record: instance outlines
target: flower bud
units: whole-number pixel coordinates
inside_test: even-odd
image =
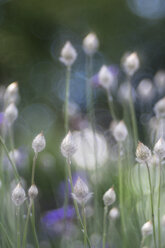
[[[11,103],[5,110],[4,115],[5,121],[9,126],[12,125],[17,118],[18,116],[18,112],[17,108],[14,103]]]
[[[121,142],[125,140],[128,134],[128,131],[126,126],[124,122],[125,121],[120,121],[115,127],[113,131],[113,135],[115,138],[117,142]]]
[[[108,89],[111,87],[114,81],[114,77],[113,75],[109,70],[107,66],[103,65],[100,70],[98,75],[99,81],[99,83],[103,88]]]
[[[86,204],[89,199],[91,198],[92,194],[91,192],[90,194],[88,187],[83,180],[79,177],[78,178],[75,184],[72,195],[73,199],[75,199],[77,202],[78,203],[81,205],[82,205]]]
[[[149,148],[143,144],[144,143],[139,142],[136,150],[136,155],[138,162],[146,162],[150,160],[151,156],[151,152]]]
[[[92,56],[98,49],[99,45],[99,41],[96,35],[97,34],[91,33],[90,33],[84,38],[83,43],[83,47],[84,51],[87,55]]]
[[[157,87],[158,91],[160,91],[160,92],[165,89],[165,71],[164,70],[160,70],[155,74],[154,81]]]
[[[41,133],[37,135],[34,139],[32,143],[32,147],[34,151],[36,154],[40,152],[45,149],[46,143],[45,138],[42,132]]]
[[[108,192],[107,190],[103,196],[104,205],[106,206],[110,206],[111,205],[115,202],[116,198],[116,194],[113,188],[113,187],[108,190]]]
[[[115,207],[113,208],[109,211],[109,217],[113,220],[117,219],[119,216],[120,215],[119,212],[118,208]]]
[[[146,222],[143,226],[142,225],[141,232],[143,237],[145,237],[152,234],[153,232],[153,226],[151,221]]]
[[[154,109],[154,111],[156,115],[157,118],[164,118],[165,116],[165,97],[161,99],[155,104]]]
[[[18,83],[16,82],[14,82],[10,84],[6,89],[4,96],[5,105],[7,105],[11,103],[15,103],[17,102],[19,97],[18,88]]]
[[[28,194],[29,198],[33,200],[37,197],[38,193],[38,187],[37,189],[36,185],[33,184],[33,186],[32,184],[28,191]]]
[[[77,148],[74,141],[73,142],[73,138],[71,132],[69,131],[65,138],[63,140],[61,146],[61,152],[63,156],[67,158],[71,158],[74,154],[76,152]]]
[[[25,192],[23,188],[19,182],[18,184],[14,189],[12,193],[12,200],[16,206],[18,206],[22,205],[26,198]]]
[[[165,142],[163,138],[160,138],[156,144],[155,143],[154,149],[154,153],[160,158],[158,159],[163,159],[165,156]]]
[[[72,65],[75,61],[77,57],[77,53],[75,49],[69,41],[67,41],[61,51],[61,55],[60,60],[64,65],[69,67],[72,66]]]
[[[124,55],[123,60],[122,58],[122,62],[123,68],[125,72],[128,76],[132,76],[139,68],[140,64],[138,56],[136,52],[132,53]]]

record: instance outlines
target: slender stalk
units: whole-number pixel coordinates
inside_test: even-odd
[[[81,219],[81,217],[79,211],[78,205],[76,201],[73,199],[73,201],[77,217],[78,220],[80,224],[81,228],[83,231],[84,234],[84,225]],[[69,178],[71,187],[72,193],[74,192],[73,183],[71,171],[71,166],[70,166],[71,164],[70,159],[67,159],[67,165]],[[85,234],[86,236],[87,241],[89,246],[89,248],[91,248],[91,245],[87,234]]]
[[[17,248],[21,248],[21,244],[20,231],[20,209],[21,208],[17,207],[16,212],[16,216],[17,230]]]
[[[136,149],[138,139],[137,124],[135,112],[133,101],[132,92],[132,88],[131,84],[130,79],[128,79],[129,83],[129,89],[130,93],[129,102],[131,114],[132,128],[133,128],[134,142],[135,147]]]
[[[30,203],[28,207],[28,211],[25,224],[23,235],[22,248],[25,248],[26,247],[27,233],[28,226],[30,215],[32,204],[31,200]]]
[[[68,65],[66,72],[66,82],[65,97],[65,110],[64,117],[65,133],[67,134],[69,130],[68,131],[69,127],[69,121],[68,114],[69,100],[70,90],[69,92],[70,82],[70,75],[71,69]]]
[[[32,186],[34,184],[35,170],[36,166],[36,162],[38,155],[39,154],[35,153],[33,159],[32,171],[31,182]]]
[[[148,171],[148,176],[150,191],[150,199],[151,209],[151,213],[152,217],[151,215],[152,220],[153,228],[154,244],[155,248],[157,247],[156,242],[156,238],[155,225],[154,210],[153,201],[152,186],[151,181],[151,177],[149,167],[146,161],[147,173]]]
[[[125,245],[125,230],[126,232],[125,225],[124,210],[123,189],[123,180],[122,169],[121,156],[120,152],[121,154],[121,145],[122,144],[118,143],[118,165],[119,181],[119,197],[120,207],[121,219],[122,229],[124,242],[123,240],[123,248]]]
[[[102,248],[105,248],[106,246],[106,242],[107,228],[106,217],[107,219],[108,206],[104,206],[104,212],[103,227],[103,237],[102,244]]]
[[[15,177],[18,182],[20,182],[20,177],[17,171],[17,169],[14,162],[12,161],[10,157],[9,152],[1,136],[0,137],[0,142],[9,160],[12,166],[15,176]]]
[[[144,242],[145,238],[143,236],[140,244],[140,248],[143,248],[144,244]]]
[[[10,247],[14,248],[13,244],[9,236],[7,231],[3,225],[4,224],[0,223],[0,227],[4,235],[5,237],[6,235],[6,238],[10,246]]]
[[[82,215],[83,219],[84,231],[84,248],[87,248],[87,232],[86,219],[85,211],[85,207],[83,204],[82,209]]]
[[[159,162],[159,181],[158,196],[158,210],[157,208],[158,212],[157,215],[158,213],[158,247],[161,248],[161,231],[160,216],[160,210],[161,196],[161,162]]]
[[[36,231],[35,222],[35,211],[34,206],[34,202],[32,199],[32,212],[31,221],[33,232],[34,237],[35,241],[35,247],[38,248],[39,248],[39,244]]]
[[[108,104],[109,110],[113,120],[116,120],[116,116],[114,111],[113,100],[112,96],[111,95],[108,90],[107,88],[106,91],[106,92]]]

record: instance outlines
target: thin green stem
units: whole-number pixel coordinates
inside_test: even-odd
[[[28,226],[30,215],[32,204],[31,206],[32,202],[31,201],[28,207],[28,210],[25,224],[24,229],[23,236],[22,247],[25,248],[26,247],[27,233]]]
[[[157,247],[156,242],[156,238],[155,225],[154,210],[153,201],[152,186],[151,181],[151,177],[149,167],[146,161],[147,173],[148,171],[148,176],[150,191],[150,199],[151,209],[151,213],[152,217],[151,215],[152,220],[153,228],[154,244],[155,248]]]
[[[85,207],[83,204],[82,209],[82,215],[83,219],[84,231],[84,248],[87,248],[87,232],[86,219],[85,211]]]
[[[35,211],[34,206],[34,202],[33,199],[31,205],[32,203],[32,212],[31,221],[33,232],[35,243],[35,247],[38,248],[39,248],[39,244],[36,231],[35,222]]]
[[[16,212],[16,216],[17,230],[17,248],[21,248],[21,244],[20,229],[20,209],[21,208],[17,207]]]
[[[109,89],[106,89],[106,93],[107,97],[108,105],[110,113],[110,115],[111,115],[113,120],[116,120],[116,117],[113,104],[113,99],[108,90]]]
[[[0,223],[0,227],[4,235],[5,237],[6,235],[6,238],[9,244],[12,248],[14,248],[13,244],[10,238],[6,229],[5,228],[2,223]]]
[[[76,212],[77,218],[80,224],[81,228],[83,231],[84,234],[84,225],[81,219],[81,217],[79,211],[78,205],[76,201],[74,200],[76,199],[73,199],[74,207]],[[70,166],[71,164],[70,159],[67,159],[67,162],[68,174],[70,182],[72,193],[74,192],[73,183],[71,171],[71,166]],[[89,247],[90,248],[91,248],[91,245],[88,237],[86,233],[86,235],[87,240]]]
[[[0,137],[0,142],[9,160],[12,166],[15,176],[15,177],[18,182],[20,182],[20,177],[17,171],[17,169],[14,162],[12,161],[10,157],[9,152],[1,136]]]
[[[66,81],[65,96],[65,108],[64,117],[65,133],[67,134],[69,130],[69,117],[68,113],[69,101],[69,97],[70,93],[69,89],[70,85],[70,77],[71,69],[68,65],[66,72]]]
[[[38,155],[38,153],[35,153],[33,159],[32,171],[31,182],[32,186],[34,184],[35,170],[36,166],[36,162]]]
[[[129,102],[131,115],[132,127],[133,129],[134,143],[136,149],[138,138],[137,123],[136,118],[134,106],[133,102],[132,91],[132,86],[129,78],[128,82],[129,80],[129,89],[130,93]]]
[[[102,244],[102,248],[105,248],[106,244],[106,240],[107,230],[107,220],[108,206],[104,206],[104,211],[103,226],[103,235]]]
[[[160,210],[161,196],[161,162],[159,162],[159,181],[158,196],[158,210],[157,208],[158,212],[158,247],[161,248],[161,231],[160,216]]]

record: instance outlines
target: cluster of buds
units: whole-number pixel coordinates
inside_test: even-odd
[[[126,126],[124,122],[125,121],[121,121],[117,124],[116,125],[113,130],[113,135],[115,139],[117,142],[121,142],[125,141],[126,138],[128,134],[128,131]]]
[[[109,206],[113,204],[115,202],[116,198],[116,194],[113,187],[112,187],[104,193],[103,198],[104,204],[105,206]]]
[[[84,206],[87,202],[92,196],[93,193],[89,192],[89,189],[85,182],[79,177],[78,178],[74,186],[72,196],[75,201],[82,206]]]
[[[45,138],[42,132],[39,134],[33,139],[32,146],[33,149],[35,154],[37,154],[43,150],[45,149],[46,143]]]
[[[136,52],[132,52],[134,53],[125,54],[123,58],[122,59],[122,65],[125,72],[128,76],[131,76],[139,69],[140,63],[138,56]]]

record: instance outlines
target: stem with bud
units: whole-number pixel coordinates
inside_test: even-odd
[[[105,248],[106,244],[106,240],[107,230],[107,225],[106,221],[108,209],[108,206],[104,206],[104,212],[103,227],[103,236],[102,247]]]

